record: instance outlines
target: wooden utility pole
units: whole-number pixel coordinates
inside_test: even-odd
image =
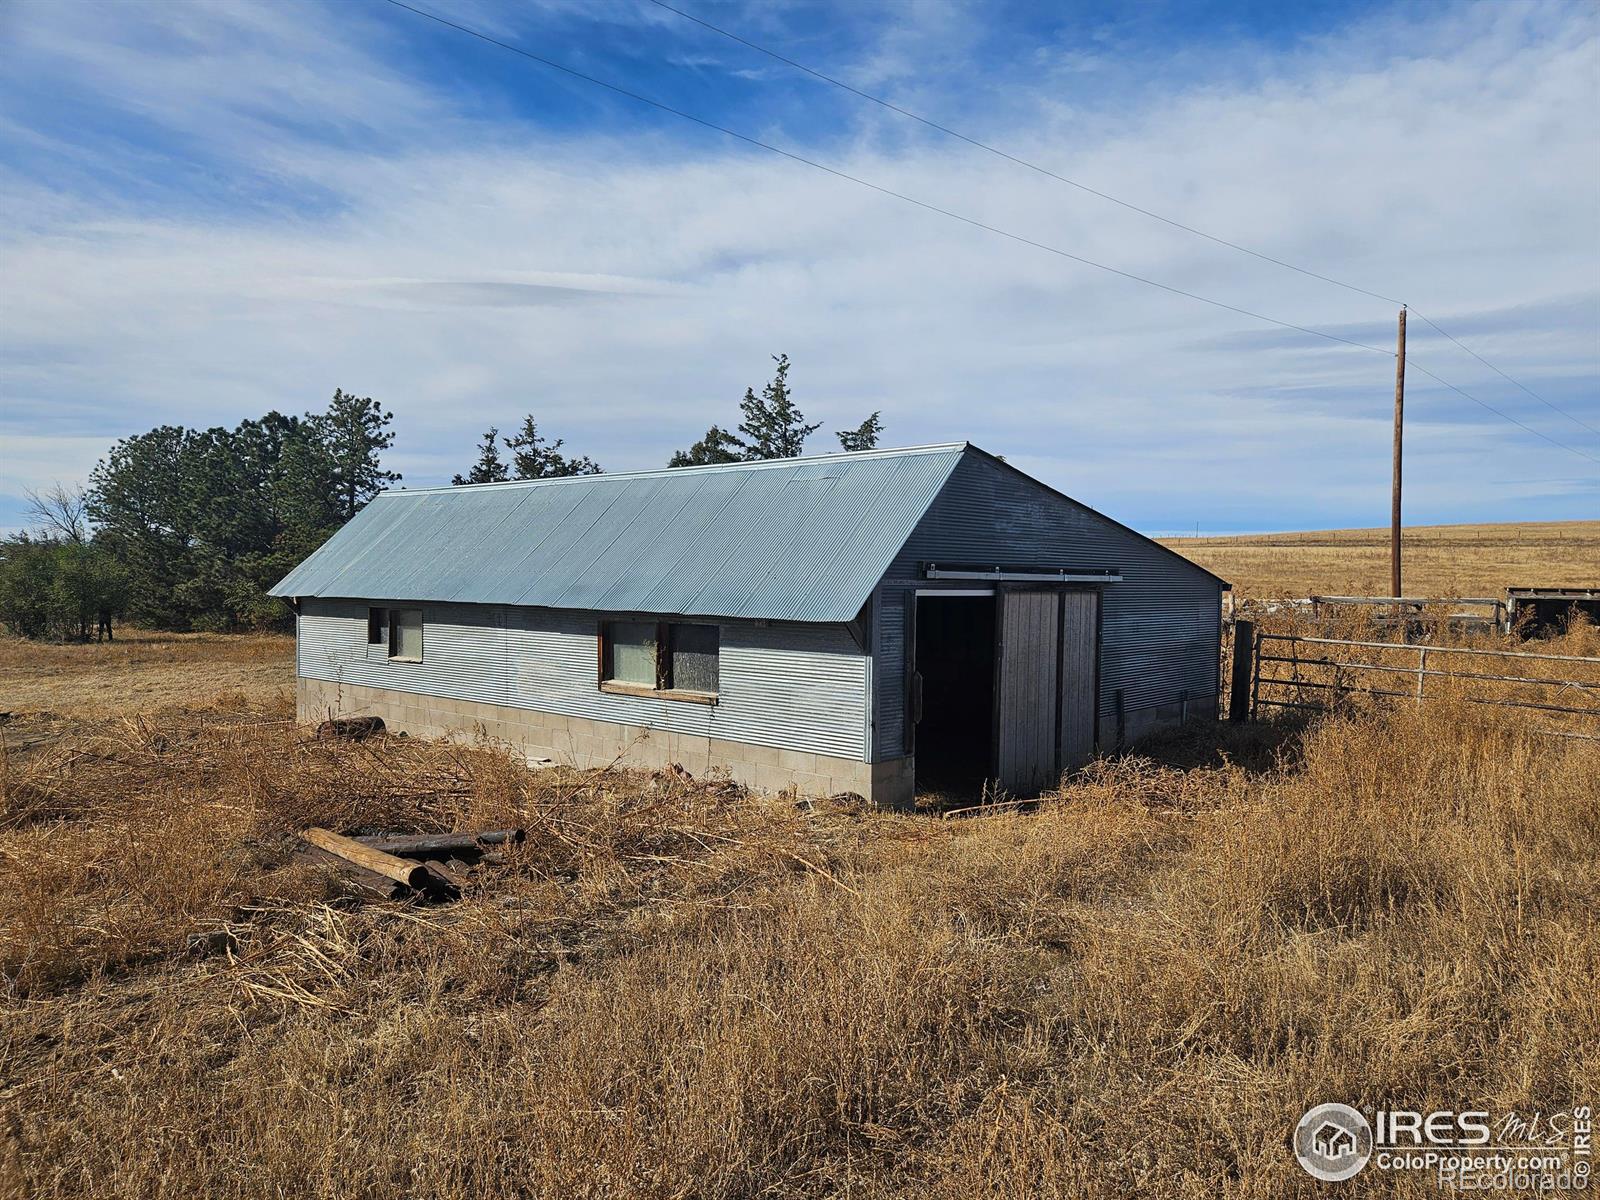
[[[1406,310],[1403,306],[1399,313],[1394,413],[1391,528],[1391,596],[1402,597],[1401,523],[1402,517],[1402,457],[1403,417],[1406,347]]]

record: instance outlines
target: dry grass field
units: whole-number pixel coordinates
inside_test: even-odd
[[[292,705],[294,638],[281,635],[179,634],[125,629],[110,643],[40,644],[0,635],[0,710],[21,714],[58,710],[82,716],[143,713],[188,704],[203,704],[210,707]]]
[[[1501,596],[1508,586],[1600,587],[1600,521],[1408,527],[1403,534],[1404,587],[1409,596]],[[1320,531],[1240,537],[1163,539],[1169,546],[1233,583],[1238,594],[1253,597],[1300,597],[1316,594],[1389,595],[1389,531],[1384,528]]]
[[[0,641],[0,843],[0,1197],[862,1197],[1310,1197],[1330,1194],[1294,1163],[1287,1138],[1313,1102],[1547,1112],[1596,1098],[1600,1063],[1600,743],[1540,736],[1538,716],[1478,707],[1461,687],[1424,706],[1353,707],[1306,725],[1200,726],[1082,771],[1033,809],[948,819],[867,812],[847,798],[765,797],[675,772],[531,770],[497,747],[390,738],[358,743],[318,741],[292,722],[290,639],[134,634],[107,646],[44,647]],[[314,823],[346,832],[525,826],[529,837],[454,905],[362,900],[335,872],[296,858],[294,832]],[[1347,1194],[1436,1195],[1428,1176],[1367,1170]],[[1362,590],[1330,559],[1281,585],[1284,590]],[[1600,631],[1581,625],[1540,650],[1600,655]],[[1480,559],[1469,591],[1510,567]]]
[[[169,1197],[1322,1196],[1286,1149],[1292,1122],[1314,1101],[1550,1110],[1594,1094],[1600,1058],[1600,743],[1556,742],[1464,705],[1349,713],[1309,727],[1204,728],[1082,773],[1035,811],[953,819],[868,813],[847,802],[752,796],[732,785],[662,773],[530,771],[498,750],[392,738],[357,744],[315,741],[288,720],[283,641],[154,638],[146,647],[4,648],[7,692],[53,714],[12,719],[0,780],[0,1193],[9,1197]],[[431,908],[354,899],[330,871],[291,859],[295,829],[436,829],[525,825],[529,841],[459,904]],[[1426,1177],[1367,1174],[1360,1193],[1434,1194]],[[48,664],[50,680],[29,682],[21,662]]]

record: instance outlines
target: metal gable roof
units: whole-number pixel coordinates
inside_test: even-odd
[[[853,619],[969,447],[953,444],[762,462],[382,493],[271,590],[276,596],[395,599],[841,623]]]

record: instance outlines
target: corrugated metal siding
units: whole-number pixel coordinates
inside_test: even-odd
[[[903,754],[905,649],[900,631],[904,592],[915,585],[924,561],[976,562],[1005,561],[1064,567],[1119,569],[1124,580],[1105,586],[1102,612],[1100,713],[1103,726],[1114,715],[1118,688],[1128,711],[1178,701],[1186,690],[1191,700],[1216,694],[1220,645],[1220,583],[1199,569],[1097,514],[973,452],[966,455],[891,565],[879,590],[879,640],[875,676],[875,760]]]
[[[774,747],[864,759],[867,743],[869,662],[846,629],[837,625],[765,625],[732,621],[721,624],[719,704],[713,706],[605,693],[596,688],[598,613],[480,605],[424,604],[424,655],[420,664],[368,658],[366,643],[367,605],[353,601],[303,600],[298,624],[297,669],[302,677],[507,705]]]
[[[958,445],[619,475],[382,494],[272,590],[274,595],[328,598],[388,597],[425,601],[836,623],[852,620],[966,449]]]

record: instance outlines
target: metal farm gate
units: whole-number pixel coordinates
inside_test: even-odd
[[[1600,740],[1600,658],[1429,644],[1371,642],[1259,632],[1247,621],[1236,623],[1230,718],[1254,720],[1263,708],[1321,712],[1352,696],[1409,699],[1416,704],[1443,698],[1478,705],[1546,714],[1556,724],[1540,731],[1559,736]]]

